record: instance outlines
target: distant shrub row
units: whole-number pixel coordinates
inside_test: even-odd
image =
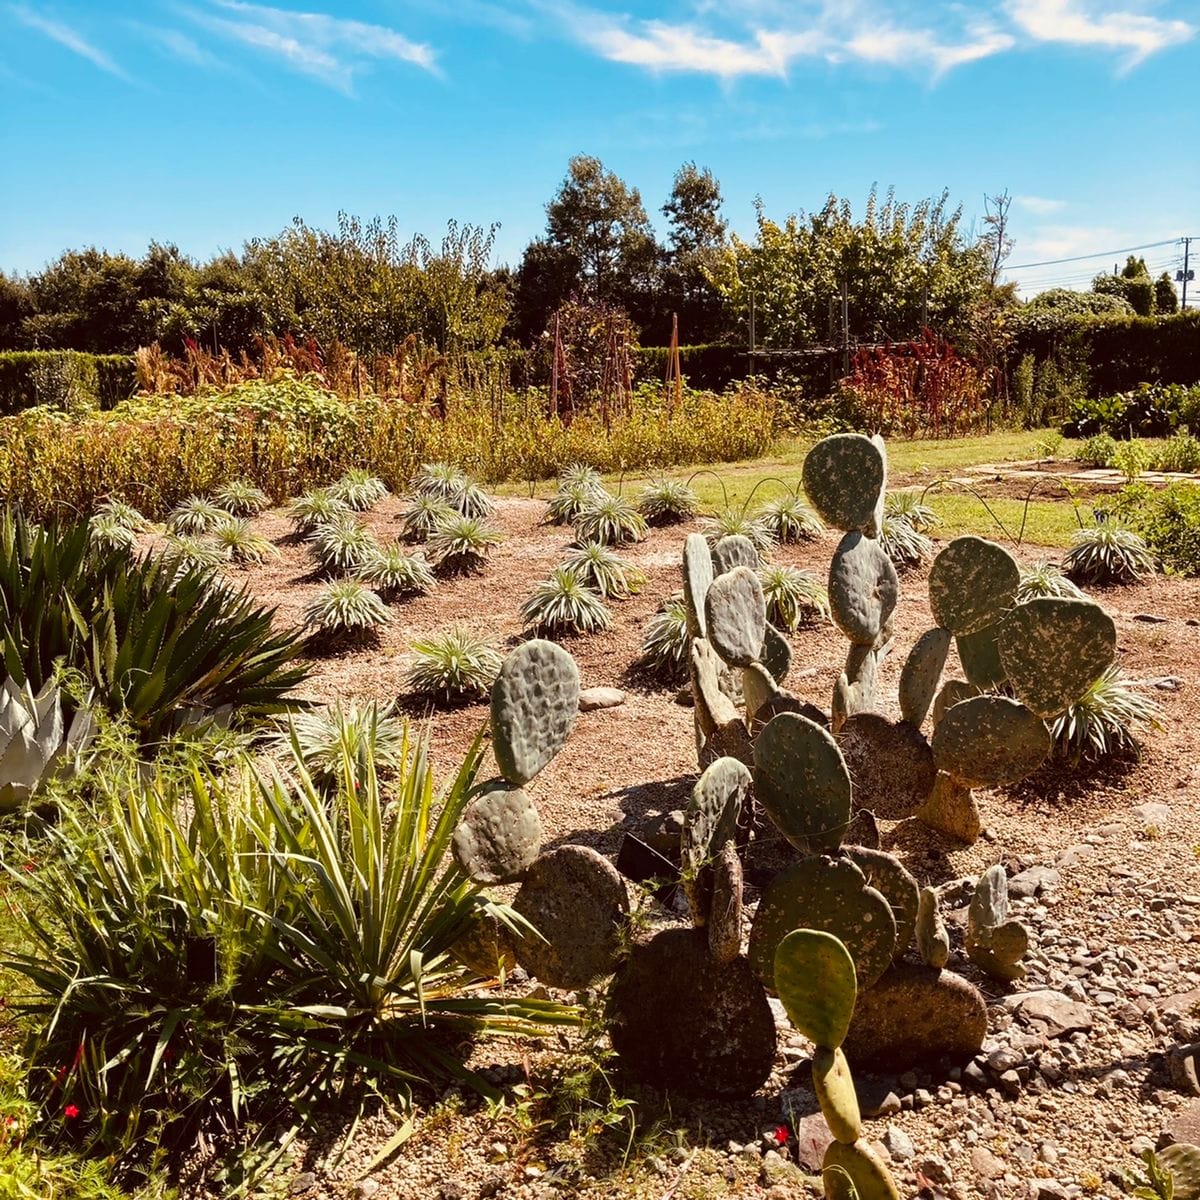
[[[70,350],[16,351],[0,353],[0,415],[6,415],[39,405],[60,410],[77,411],[111,408],[133,394],[135,386],[134,358],[127,355],[96,355]]]

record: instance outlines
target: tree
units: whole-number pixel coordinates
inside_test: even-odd
[[[34,313],[33,300],[27,280],[0,272],[0,350],[28,349],[26,321]]]
[[[1143,259],[1130,255],[1120,274],[1100,275],[1093,280],[1092,289],[1096,293],[1117,296],[1126,300],[1133,308],[1137,315],[1145,317],[1153,315],[1155,306],[1155,286]]]
[[[676,172],[671,193],[661,211],[668,217],[670,250],[676,258],[700,251],[718,249],[725,241],[727,225],[721,214],[723,200],[719,183],[709,168],[698,169],[694,162],[686,162]]]
[[[666,341],[669,336],[671,313],[679,315],[682,337],[693,343],[709,342],[727,332],[730,324],[726,306],[710,279],[726,241],[727,225],[721,213],[723,202],[719,183],[709,168],[699,169],[693,161],[682,165],[676,173],[671,193],[661,210],[668,219],[669,252],[660,291],[667,310],[655,316],[653,332],[656,341]]]
[[[1155,282],[1155,309],[1158,314],[1172,314],[1178,312],[1180,303],[1174,283],[1165,270]]]
[[[1011,198],[1007,191],[994,196],[985,196],[983,224],[986,230],[980,242],[989,258],[989,280],[991,288],[996,289],[1001,268],[1011,252],[1014,242],[1008,231],[1008,215],[1011,204]]]

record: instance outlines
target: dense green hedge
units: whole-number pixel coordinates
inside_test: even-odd
[[[81,352],[56,350],[52,351],[15,351],[0,353],[0,415],[8,415],[39,404],[66,409],[107,409],[132,395],[136,382],[133,356],[124,355],[94,355]]]

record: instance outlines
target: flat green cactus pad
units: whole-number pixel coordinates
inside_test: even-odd
[[[993,787],[1019,781],[1037,769],[1050,753],[1052,740],[1045,723],[1023,704],[1005,697],[986,695],[964,700],[948,709],[934,731],[932,747],[937,767],[970,787]]]
[[[825,1200],[859,1200],[858,1192],[848,1173],[840,1166],[832,1165],[822,1169],[822,1182]]]
[[[836,936],[821,930],[799,928],[786,935],[774,951],[774,978],[781,1001],[793,1026],[817,1045],[831,1049],[840,1047],[851,1022],[857,994],[857,985],[854,962],[847,948]]]
[[[995,543],[971,535],[955,538],[936,556],[931,567],[928,584],[931,609],[936,623],[957,636],[973,633],[1002,619],[1015,601],[1020,575],[1018,564],[1007,550]]]
[[[542,826],[536,805],[521,788],[509,785],[502,780],[494,780],[485,785],[483,791],[469,802],[452,837],[452,853],[460,868],[475,883],[485,885],[513,882],[519,879],[538,856],[542,835]]]
[[[725,964],[733,962],[741,953],[743,906],[743,868],[735,843],[731,840],[725,842],[713,866],[712,898],[707,928],[709,951],[717,962]]]
[[[952,636],[949,631],[941,628],[934,628],[923,633],[911,650],[902,670],[899,685],[899,705],[904,720],[919,729],[924,722],[936,695],[947,657]]]
[[[572,656],[556,643],[541,639],[533,639],[521,645],[507,657],[493,686],[491,696],[491,724],[495,757],[501,773],[507,781],[518,786],[526,785],[555,757],[573,729],[578,713],[580,685],[578,670]]]
[[[873,1151],[867,1141],[861,1139],[851,1144],[846,1144],[836,1140],[832,1141],[826,1151],[823,1162],[823,1170],[839,1167],[850,1177],[860,1200],[900,1200],[899,1193],[888,1169]]]
[[[843,852],[863,873],[868,885],[883,895],[890,905],[897,928],[895,954],[902,954],[911,942],[915,928],[919,904],[919,888],[915,879],[895,856],[881,850],[848,845]]]
[[[939,771],[929,799],[915,815],[927,826],[968,844],[975,842],[982,830],[981,816],[970,787],[943,771]]]
[[[808,451],[802,466],[803,485],[810,502],[827,524],[847,532],[866,530],[872,527],[886,482],[886,465],[879,447],[869,438],[859,434],[839,434],[822,439]]]
[[[712,549],[712,563],[714,575],[718,577],[738,566],[744,566],[752,570],[757,570],[761,564],[760,555],[749,538],[741,534],[728,534],[719,539]]]
[[[1184,1143],[1177,1143],[1159,1152],[1158,1157],[1160,1163],[1171,1171],[1174,1187],[1174,1200],[1200,1200],[1200,1147]]]
[[[837,848],[851,816],[851,782],[841,752],[829,731],[797,713],[781,713],[763,726],[755,742],[753,774],[757,799],[784,836],[801,850]]]
[[[685,812],[684,825],[681,834],[681,869],[685,878],[694,877],[703,865],[716,857],[726,842],[736,840],[739,816],[747,800],[752,782],[750,770],[734,758],[724,757],[716,760],[704,771],[694,787]]]
[[[818,1046],[812,1058],[812,1074],[814,1090],[827,1124],[838,1142],[852,1143],[862,1136],[863,1129],[860,1110],[853,1080],[847,1061],[841,1049]]]
[[[915,932],[918,952],[927,965],[939,969],[945,967],[949,957],[950,946],[948,932],[940,913],[937,895],[933,888],[925,887],[921,891]]]
[[[690,636],[702,638],[706,637],[705,614],[705,597],[714,577],[714,569],[712,556],[707,540],[700,534],[694,533],[687,536],[684,546],[682,566],[683,586]]]
[[[875,540],[856,531],[845,535],[834,552],[828,579],[828,591],[832,618],[839,628],[852,642],[874,647],[880,640],[895,608],[899,592],[898,576],[894,565]]]
[[[766,605],[760,581],[753,570],[744,566],[738,566],[716,577],[709,588],[705,602],[705,616],[709,641],[723,660],[731,666],[745,667],[757,659],[766,635]]]
[[[868,885],[861,870],[846,857],[815,856],[794,864],[780,872],[764,891],[750,932],[749,955],[751,962],[769,988],[773,987],[775,948],[792,929],[807,928],[826,931],[842,941],[854,960],[860,990],[868,987],[883,973],[894,955],[896,946],[896,922],[890,905],[881,893]]]
[[[876,712],[860,712],[847,716],[838,732],[837,740],[851,778],[853,807],[870,809],[878,819],[897,820],[910,816],[926,801],[933,787],[937,771],[929,743],[917,728],[905,721],[893,722]]]
[[[485,979],[496,978],[518,966],[515,951],[515,937],[509,928],[496,917],[489,914],[481,907],[467,929],[452,946],[451,953],[468,968]]]
[[[996,688],[1005,682],[1006,672],[1000,657],[998,641],[1000,625],[990,625],[971,634],[957,636],[956,643],[959,659],[968,682],[983,691]]]
[[[950,679],[945,682],[935,698],[933,706],[932,722],[935,729],[948,709],[959,702],[981,695],[981,690],[976,686],[959,679]]]
[[[760,662],[770,673],[776,682],[782,684],[788,673],[792,660],[792,649],[786,637],[778,628],[768,622],[766,628],[762,647],[758,656]]]
[[[999,652],[1006,673],[1019,699],[1040,717],[1055,717],[1077,700],[1113,662],[1116,654],[1116,631],[1112,618],[1093,601],[1041,596],[1013,609],[999,629]]]
[[[742,692],[745,704],[745,712],[748,720],[755,719],[760,711],[782,693],[773,676],[761,662],[754,662],[742,670]]]

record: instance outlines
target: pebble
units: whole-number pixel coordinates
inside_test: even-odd
[[[894,1126],[889,1126],[882,1140],[882,1144],[892,1161],[897,1163],[906,1162],[915,1157],[916,1151],[911,1138],[902,1130]]]
[[[625,703],[627,694],[619,689],[611,687],[593,687],[582,690],[579,695],[579,711],[586,712],[617,707]]]

